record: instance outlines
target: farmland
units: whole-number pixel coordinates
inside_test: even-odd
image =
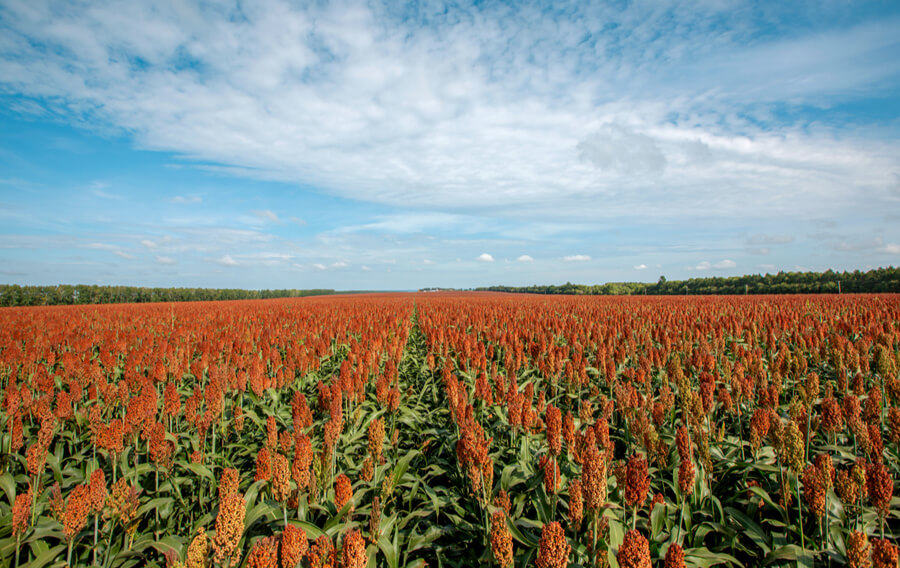
[[[382,566],[654,566],[769,565],[897,566],[900,502],[896,488],[900,467],[900,295],[710,297],[555,297],[485,293],[438,293],[341,296],[246,301],[11,308],[0,310],[0,453],[0,564],[27,566],[343,567]]]

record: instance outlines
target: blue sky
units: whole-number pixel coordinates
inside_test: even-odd
[[[810,269],[861,269],[900,264],[900,7],[897,2],[746,2],[719,0],[693,2],[525,3],[196,2],[4,0],[0,7],[0,282],[31,284],[69,283],[262,288],[413,289],[421,287],[637,281]]]

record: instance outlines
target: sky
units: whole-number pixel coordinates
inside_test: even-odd
[[[22,284],[93,284],[249,288],[321,288],[377,290],[659,280],[803,270],[861,270],[900,264],[900,2],[886,1],[744,2],[733,0],[567,2],[333,2],[137,0],[76,2],[4,0],[0,4],[0,282]]]

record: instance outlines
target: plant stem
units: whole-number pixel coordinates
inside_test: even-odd
[[[113,530],[115,523],[111,523],[110,529],[111,527],[110,533],[108,537],[107,548],[105,552],[105,557],[103,565],[107,566],[109,562],[109,558],[111,547]]]
[[[156,528],[155,535],[157,540],[159,540],[159,508],[154,506]],[[158,496],[159,490],[159,470],[157,466],[155,469],[155,496]]]
[[[33,486],[34,489],[32,494],[31,515],[31,525],[34,525],[35,521],[35,506],[39,489],[38,482],[39,478],[39,474],[35,475],[35,480]]]
[[[806,433],[805,461],[809,463],[809,457],[810,435],[810,424],[812,408],[811,403],[810,406],[807,410]]]
[[[800,487],[799,478],[798,476],[796,487],[797,491],[798,507],[798,511],[799,523],[801,539],[801,548],[805,550],[805,537],[803,529],[803,522],[802,507],[800,499]]]
[[[93,561],[96,566],[97,564],[97,558],[98,554],[97,550],[98,534],[98,525],[99,513],[95,513],[94,518],[94,542],[93,555],[94,559]]]

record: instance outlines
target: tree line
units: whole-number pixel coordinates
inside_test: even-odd
[[[292,289],[258,290],[200,288],[157,288],[122,286],[80,285],[61,285],[52,286],[34,286],[0,285],[0,306],[7,307],[16,306],[66,305],[125,303],[170,302],[261,299],[326,295],[337,293],[331,289],[312,289],[304,290]]]
[[[695,278],[684,280],[668,280],[663,276],[655,283],[625,282],[614,282],[596,285],[573,284],[569,282],[562,285],[537,285],[520,287],[496,286],[477,288],[478,291],[494,291],[519,293],[589,295],[684,295],[739,294],[807,294],[830,293],[900,293],[900,268],[888,267],[862,272],[858,270],[839,272],[828,270],[824,272],[779,272],[775,274]]]

